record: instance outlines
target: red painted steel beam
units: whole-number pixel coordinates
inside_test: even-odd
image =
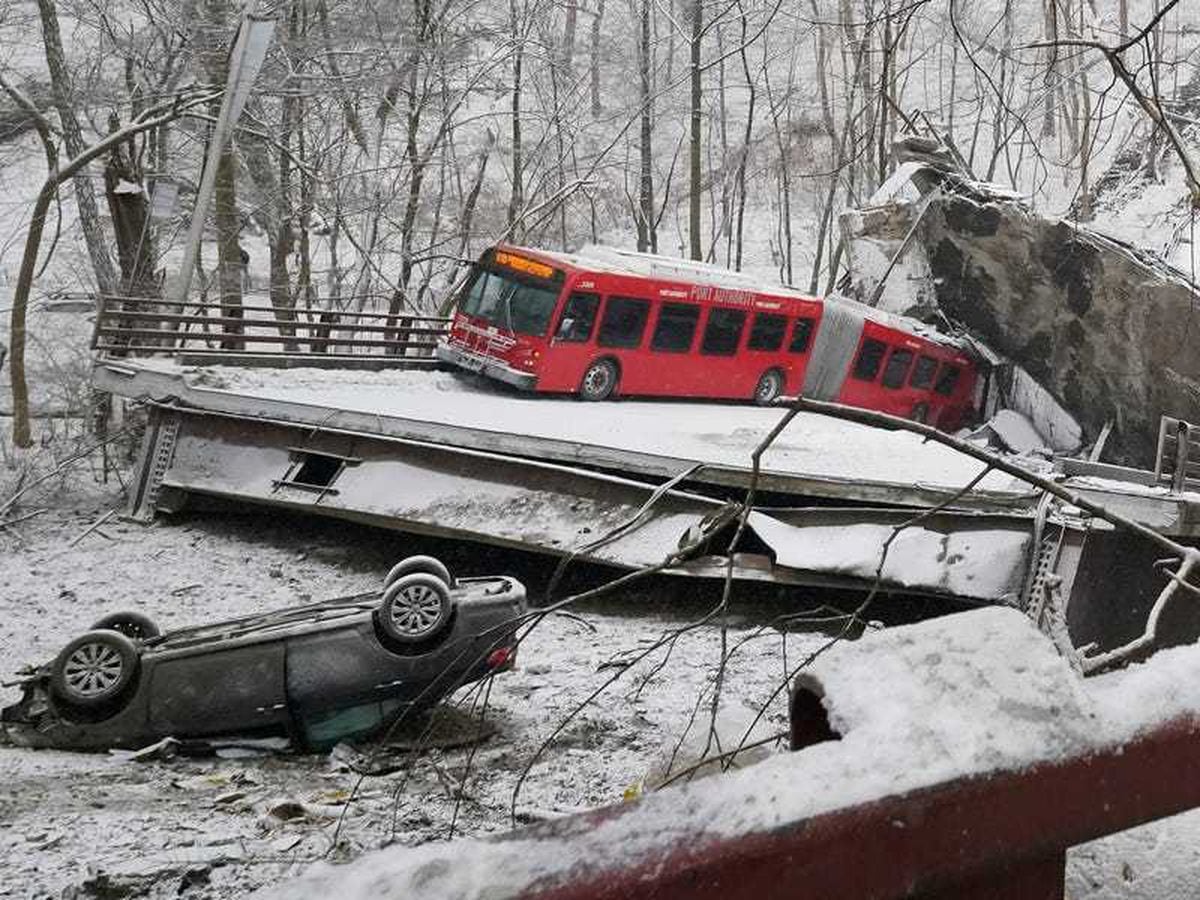
[[[541,900],[619,900],[720,900],[897,898],[901,897],[1024,898],[1061,898],[1065,848],[1200,806],[1200,719],[1173,721],[1129,744],[1102,749],[1089,756],[1043,763],[1025,771],[982,775],[801,820],[770,832],[725,839],[672,837],[660,853],[626,869],[592,868],[585,862],[570,870],[569,882],[532,887],[520,895]],[[549,823],[518,833],[513,837],[562,839],[614,816],[637,815],[636,804]]]

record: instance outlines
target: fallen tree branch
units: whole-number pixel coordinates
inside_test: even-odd
[[[1158,625],[1162,612],[1181,585],[1190,591],[1195,588],[1187,579],[1200,563],[1200,549],[1181,544],[1154,530],[1064,487],[1058,482],[1028,471],[996,454],[927,425],[881,412],[803,398],[791,398],[781,402],[793,413],[803,411],[812,412],[871,426],[912,432],[978,460],[1044,491],[1067,503],[1145,539],[1166,550],[1178,562],[1179,568],[1173,573],[1163,573],[1170,579],[1160,592],[1148,616],[1146,627],[1140,636],[1110,651],[1099,653],[1085,653],[1082,661],[1085,674],[1091,674],[1130,660],[1156,644]]]
[[[0,517],[4,516],[17,502],[25,493],[57,475],[73,464],[87,457],[94,451],[123,437],[129,433],[129,429],[123,429],[110,435],[102,440],[89,445],[64,459],[48,472],[28,483],[22,485],[0,505]]]

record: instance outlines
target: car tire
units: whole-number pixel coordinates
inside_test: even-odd
[[[56,697],[74,707],[88,709],[106,706],[120,697],[132,683],[136,675],[139,662],[138,650],[133,640],[118,631],[110,630],[92,630],[71,641],[57,656],[51,666],[50,687]]]
[[[433,575],[440,579],[449,587],[454,587],[456,583],[451,576],[447,567],[439,560],[434,557],[425,555],[417,555],[405,558],[390,570],[384,580],[383,588],[385,592],[394,583],[407,574],[416,573],[424,573]]]
[[[450,588],[446,582],[436,576],[421,571],[402,576],[386,589],[377,612],[377,623],[384,636],[392,642],[406,646],[424,643],[438,636],[449,626],[453,607]]]
[[[152,619],[142,613],[130,610],[115,612],[104,616],[92,625],[92,630],[109,630],[118,632],[135,641],[144,641],[160,636],[161,630]]]
[[[601,359],[592,362],[582,376],[578,392],[581,399],[588,401],[600,401],[607,400],[615,394],[619,377],[617,366],[611,359]]]
[[[784,379],[779,369],[769,369],[760,377],[754,391],[754,402],[761,406],[769,406],[783,393]]]

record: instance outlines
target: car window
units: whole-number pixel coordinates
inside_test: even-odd
[[[701,352],[707,355],[732,355],[736,353],[746,319],[746,311],[720,308],[710,310],[702,341]]]
[[[649,313],[650,302],[646,300],[622,297],[610,297],[606,303],[598,334],[598,343],[604,347],[633,348],[640,344]]]
[[[910,387],[925,390],[931,387],[938,362],[930,356],[921,355],[918,358],[909,383]]]
[[[664,303],[661,307],[651,342],[651,350],[663,352],[686,352],[690,350],[700,315],[700,308],[693,304]]]
[[[957,385],[961,372],[959,368],[952,365],[947,364],[942,366],[939,372],[935,386],[936,393],[946,396],[951,395]]]
[[[802,354],[808,351],[813,330],[814,322],[813,318],[804,317],[796,319],[793,328],[791,340],[788,349],[792,353]]]
[[[853,377],[860,380],[869,381],[874,381],[878,374],[882,360],[887,348],[885,344],[878,340],[867,338],[863,343],[853,367]]]
[[[582,293],[571,293],[561,318],[556,336],[558,340],[566,342],[584,342],[590,339],[601,299],[596,294]]]
[[[786,329],[787,321],[786,317],[781,315],[768,313],[758,313],[755,317],[748,340],[747,349],[767,351],[776,351],[781,347]]]
[[[904,384],[914,356],[913,352],[905,349],[894,349],[891,353],[885,366],[882,381],[883,387],[891,389],[900,389]]]

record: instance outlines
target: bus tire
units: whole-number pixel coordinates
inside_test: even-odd
[[[580,398],[587,401],[602,401],[608,399],[614,395],[618,384],[619,374],[616,363],[610,359],[599,359],[591,363],[583,375],[580,383],[579,392]]]
[[[770,369],[761,376],[754,390],[754,401],[761,406],[769,406],[782,394],[784,383],[783,374],[777,369]]]
[[[913,408],[909,415],[909,419],[920,424],[929,424],[929,417],[930,409],[928,404],[924,402],[918,402]]]

